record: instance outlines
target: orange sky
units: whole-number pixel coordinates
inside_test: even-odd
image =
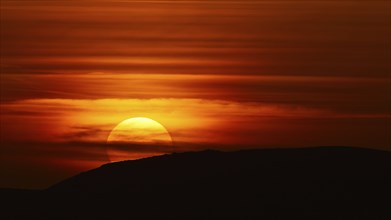
[[[391,140],[391,56],[390,1],[139,1],[1,1],[1,54],[0,171],[1,187],[43,188],[81,171],[93,168],[108,162],[104,144],[110,131],[122,120],[132,117],[149,117],[163,124],[170,132],[177,151],[198,150],[209,148],[227,150],[260,147],[291,147],[333,145],[358,146],[390,150]],[[167,152],[157,146],[156,151]]]

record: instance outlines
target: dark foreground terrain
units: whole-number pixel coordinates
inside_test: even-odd
[[[42,191],[0,190],[1,208],[0,219],[155,219],[302,219],[371,219],[391,219],[391,152],[355,148],[337,147],[319,147],[321,148],[260,150],[251,150],[232,152],[209,151],[174,154],[132,161],[127,161],[109,164],[73,177]]]

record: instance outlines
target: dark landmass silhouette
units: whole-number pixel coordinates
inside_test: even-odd
[[[0,196],[2,203],[1,219],[363,219],[391,219],[390,211],[391,191],[391,152],[347,147],[317,147],[319,148],[245,150],[233,152],[222,152],[209,150],[200,152],[177,153],[132,161],[126,161],[108,164],[87,172],[82,173],[41,191],[1,189]]]

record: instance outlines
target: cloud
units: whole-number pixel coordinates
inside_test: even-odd
[[[269,2],[247,1],[182,1],[156,2],[128,1],[122,2],[100,1],[92,5],[77,1],[65,2],[55,1],[45,4],[35,1],[12,2],[8,1],[2,4],[1,52],[2,56],[0,89],[2,102],[30,99],[153,99],[159,98],[224,100],[228,101],[269,103],[302,106],[306,108],[326,109],[345,114],[388,114],[390,107],[390,58],[389,2],[384,1],[278,1]]]
[[[389,92],[389,80],[385,78],[357,77],[281,76],[252,76],[188,75],[173,75],[155,74],[151,75],[133,74],[124,75],[96,73],[97,74],[63,76],[41,75],[37,76],[21,75],[3,75],[1,83],[2,96],[2,102],[9,102],[14,100],[39,98],[40,99],[82,99],[86,100],[115,98],[120,99],[195,99],[218,100],[241,102],[248,102],[271,103],[278,105],[294,105],[309,108],[323,108],[347,114],[385,114],[389,112],[391,96]]]
[[[202,74],[236,75],[341,76],[355,76],[387,77],[390,70],[389,36],[389,3],[384,1],[369,2],[365,1],[294,1],[272,2],[260,1],[208,2],[174,1],[162,3],[152,2],[147,3],[131,1],[112,3],[102,1],[92,6],[83,2],[66,2],[53,1],[44,5],[33,1],[18,3],[7,1],[2,4],[2,72],[9,74],[65,74],[98,72],[119,73]]]
[[[338,136],[328,138],[322,133],[339,133],[350,128],[359,137],[355,140],[346,137],[347,142],[356,143],[360,140],[368,144],[370,139],[379,146],[385,146],[389,143],[382,135],[390,129],[386,126],[391,117],[390,113],[370,113],[340,112],[326,108],[311,108],[299,105],[251,102],[240,102],[221,100],[195,99],[100,99],[96,100],[50,99],[32,99],[30,100],[16,101],[1,105],[2,109],[2,140],[9,141],[32,141],[65,142],[71,141],[82,142],[105,142],[111,130],[120,122],[131,117],[148,117],[164,125],[171,135],[174,142],[234,144],[246,143],[256,145],[283,145],[291,140],[297,143],[307,135],[312,135],[319,143],[328,142],[330,138],[336,141],[344,141],[345,138]],[[368,136],[363,133],[370,134],[373,126],[381,127],[379,134]],[[360,131],[352,127],[351,124],[358,124],[363,127]],[[285,140],[276,137],[284,134]]]

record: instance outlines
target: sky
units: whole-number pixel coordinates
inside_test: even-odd
[[[1,5],[0,152],[0,187],[42,189],[80,172],[94,168],[109,162],[106,141],[112,129],[122,121],[134,117],[148,117],[162,124],[172,137],[174,147],[169,149],[156,146],[146,149],[134,145],[135,155],[147,151],[166,153],[210,149],[223,150],[323,146],[352,146],[386,150],[391,150],[391,3],[387,1],[252,1],[205,1],[116,1],[112,0],[48,1],[16,1],[2,0]]]

